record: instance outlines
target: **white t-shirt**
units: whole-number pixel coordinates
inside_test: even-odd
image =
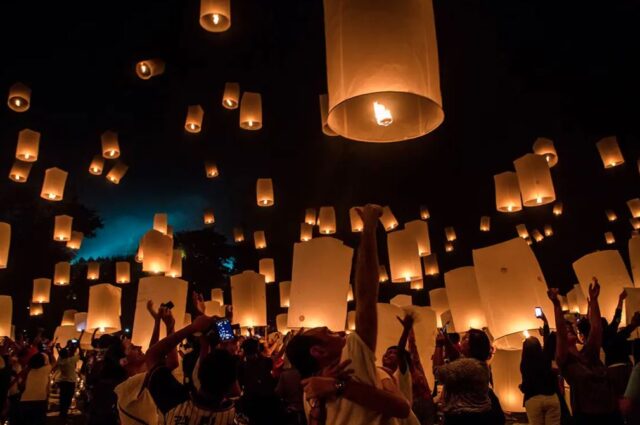
[[[147,388],[142,389],[145,382],[146,373],[140,373],[130,377],[119,385],[115,387],[114,391],[118,398],[117,404],[121,425],[137,425],[144,424],[155,425],[159,423],[159,417],[156,405]]]
[[[25,389],[21,397],[21,401],[44,401],[48,399],[48,393],[49,379],[52,368],[51,365],[47,364],[38,369],[32,369],[28,372],[26,380]]]

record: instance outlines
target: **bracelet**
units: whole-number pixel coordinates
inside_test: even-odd
[[[346,388],[346,381],[342,380],[336,380],[335,385],[335,391],[336,397],[342,397]]]

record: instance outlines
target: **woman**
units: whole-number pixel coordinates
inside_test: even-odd
[[[49,382],[50,374],[52,369],[47,355],[43,353],[38,353],[29,358],[28,367],[24,384],[24,390],[21,397],[20,404],[20,411],[22,423],[30,425],[45,425],[48,402],[49,390]]]
[[[556,392],[557,384],[557,378],[551,367],[551,357],[542,347],[538,339],[534,337],[529,337],[523,343],[522,357],[520,367],[522,378],[521,390],[524,394],[524,404],[530,425],[559,425],[561,421],[561,406]]]

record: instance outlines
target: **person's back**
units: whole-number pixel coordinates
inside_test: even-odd
[[[26,377],[25,384],[25,388],[20,401],[20,414],[24,422],[30,425],[44,425],[46,418],[46,413],[48,404],[49,384],[49,378],[52,366],[48,364],[46,356],[40,352],[31,357],[28,364],[29,370]]]
[[[561,417],[561,407],[557,392],[557,376],[553,371],[551,365],[551,355],[548,351],[544,351],[538,339],[534,337],[529,337],[523,343],[522,358],[520,366],[522,381],[520,388],[524,395],[524,403],[530,425],[560,425]]]
[[[487,412],[491,410],[491,403],[488,395],[489,385],[489,371],[485,363],[472,358],[460,358],[437,369],[438,380],[444,384],[444,411],[447,413],[457,414]]]

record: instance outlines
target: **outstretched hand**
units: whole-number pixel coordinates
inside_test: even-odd
[[[159,311],[160,317],[167,329],[173,329],[175,326],[175,318],[173,317],[171,309],[161,307]]]
[[[619,295],[619,301],[621,302],[623,301],[627,298],[628,294],[626,290],[627,289],[623,289],[623,290]]]
[[[154,303],[151,299],[147,301],[146,307],[148,311],[155,321],[157,321],[160,317],[160,316],[159,312],[155,310],[154,305]]]
[[[589,300],[590,302],[597,301],[598,297],[600,293],[600,285],[596,277],[593,277],[593,283],[589,285]]]
[[[398,316],[396,316],[397,319],[401,324],[405,330],[407,329],[411,329],[413,326],[414,321],[414,317],[410,314],[406,314],[404,318],[405,319],[402,319]]]

